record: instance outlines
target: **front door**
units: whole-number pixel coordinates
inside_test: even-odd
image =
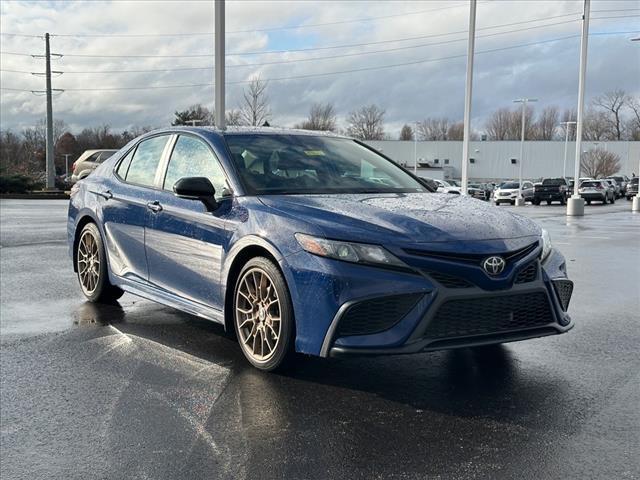
[[[145,240],[150,282],[156,286],[184,298],[221,310],[223,306],[220,277],[223,248],[227,241],[227,233],[225,229],[225,218],[230,209],[231,198],[223,198],[222,194],[226,184],[225,175],[210,147],[200,138],[182,133],[177,138],[167,165],[165,176],[161,183],[163,189],[155,191],[155,201],[157,206],[149,218]],[[215,189],[218,208],[210,212],[200,200],[179,198],[173,194],[173,186],[177,180],[186,177],[208,177]]]

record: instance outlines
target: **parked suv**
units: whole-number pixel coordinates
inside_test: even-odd
[[[587,204],[590,205],[592,201],[600,201],[604,205],[608,201],[613,204],[615,201],[615,192],[605,180],[585,180],[580,184],[579,191],[580,196],[585,199]]]
[[[497,206],[501,203],[509,203],[514,205],[519,193],[519,182],[508,181],[501,184],[499,186],[494,192],[494,202]],[[525,202],[527,199],[526,192],[531,191],[533,184],[528,181],[523,181],[522,192]]]
[[[546,201],[548,206],[554,201],[559,201],[562,205],[566,205],[567,196],[569,191],[568,186],[568,181],[564,178],[544,178],[542,182],[534,187],[533,203],[538,206],[542,201]]]
[[[639,181],[638,177],[633,177],[627,182],[625,195],[627,199],[628,200],[632,200],[632,198],[638,194]]]
[[[73,163],[72,168],[71,183],[74,183],[86,177],[103,162],[119,150],[111,149],[103,149],[101,150],[87,150]]]

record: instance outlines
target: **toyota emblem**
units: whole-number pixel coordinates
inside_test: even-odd
[[[492,256],[485,259],[482,265],[484,270],[490,275],[498,275],[504,271],[506,264],[505,260],[501,257],[497,256]]]

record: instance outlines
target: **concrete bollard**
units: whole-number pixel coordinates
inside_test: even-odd
[[[585,203],[583,199],[579,196],[574,195],[568,199],[567,206],[567,216],[584,216],[584,207]]]

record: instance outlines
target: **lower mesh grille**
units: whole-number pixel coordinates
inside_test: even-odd
[[[537,277],[538,266],[536,261],[523,268],[517,275],[515,281],[516,284],[526,283],[534,281]]]
[[[450,300],[441,305],[425,332],[425,337],[432,338],[441,338],[488,334],[505,331],[539,327],[553,321],[553,316],[549,304],[547,295],[543,292],[535,292],[523,294],[498,296],[485,298]]]
[[[553,283],[559,300],[563,311],[567,311],[572,294],[573,288],[573,282],[569,280],[554,280]]]
[[[424,272],[443,286],[447,288],[468,288],[473,287],[473,284],[462,278],[447,274],[439,272],[426,271],[428,272]]]
[[[360,302],[349,307],[340,320],[337,332],[337,336],[360,335],[371,334],[383,331],[389,329],[403,318],[415,305],[422,296],[421,294],[407,294],[403,295],[388,296]]]

